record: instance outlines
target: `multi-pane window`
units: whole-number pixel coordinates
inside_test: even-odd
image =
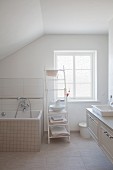
[[[97,71],[96,67],[97,63],[96,62],[97,52],[95,51],[56,51],[54,52],[55,58],[55,68],[58,69],[62,69],[64,65],[66,76],[67,91],[70,91],[70,97],[74,99],[81,100],[95,100],[97,95],[96,96],[97,91],[96,84],[97,84],[97,80],[96,71]],[[62,87],[62,83],[59,83],[59,87]],[[58,97],[62,97],[62,95],[58,94]]]

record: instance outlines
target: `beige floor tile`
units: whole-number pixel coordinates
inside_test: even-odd
[[[43,142],[41,146],[41,151],[39,152],[0,152],[0,170],[10,170],[8,169],[15,170],[113,170],[113,165],[104,154],[92,138],[88,139],[83,139],[80,135],[79,133],[72,133],[70,143],[63,139],[57,139],[51,140],[51,144],[47,144],[47,135],[44,136],[44,138]]]

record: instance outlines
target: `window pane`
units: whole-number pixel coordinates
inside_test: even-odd
[[[66,89],[67,87],[67,93],[68,91],[69,93],[69,97],[74,97],[73,94],[73,84],[68,84],[67,82]],[[71,92],[69,92],[69,91],[70,91]]]
[[[64,89],[65,85],[64,87],[64,84],[57,84],[57,88],[60,89]]]
[[[75,56],[75,68],[78,69],[91,69],[91,56]]]
[[[59,91],[58,90],[57,95],[59,98],[63,98],[64,96],[64,92],[63,91]]]
[[[73,69],[73,56],[57,56],[57,69],[62,69],[64,65],[65,70],[66,69]]]
[[[67,70],[65,71],[66,79],[66,83],[73,83],[73,71],[71,70]]]
[[[75,77],[76,83],[91,83],[91,70],[77,70],[75,74]]]
[[[76,97],[80,98],[78,97],[82,98],[80,97],[84,98],[87,97],[85,98],[90,97],[91,97],[91,85],[89,84],[76,84],[76,88],[75,86],[76,90]]]
[[[61,71],[59,71],[57,75],[57,79],[64,79],[64,73]]]
[[[65,88],[64,84],[57,84],[56,89],[59,89],[55,92],[57,92],[58,97],[63,97],[64,95],[64,88]]]
[[[73,97],[73,84],[66,84],[67,92],[68,93],[69,91],[69,97]],[[58,97],[64,97],[64,91],[62,90],[58,90],[57,93]],[[60,89],[64,89],[64,85],[62,84],[58,84],[57,88]]]

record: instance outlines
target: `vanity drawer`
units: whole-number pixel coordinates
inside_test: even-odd
[[[87,118],[88,128],[90,133],[94,139],[98,142],[98,121],[95,116],[90,115],[92,114],[87,114]]]
[[[107,155],[112,161],[113,163],[113,133],[108,127],[103,124],[101,124],[100,127],[100,134],[99,132],[100,136],[100,139],[101,147]]]

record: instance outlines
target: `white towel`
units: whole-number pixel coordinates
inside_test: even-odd
[[[59,120],[63,120],[65,118],[61,115],[56,115],[58,116],[52,116],[51,118],[55,121]]]
[[[51,129],[51,133],[53,137],[64,136],[68,136],[69,134],[69,133],[65,127],[63,126],[54,126],[49,129]]]
[[[60,119],[56,119],[54,120],[52,116],[50,119],[50,123],[54,124],[55,123],[67,123],[67,119],[66,118]]]

